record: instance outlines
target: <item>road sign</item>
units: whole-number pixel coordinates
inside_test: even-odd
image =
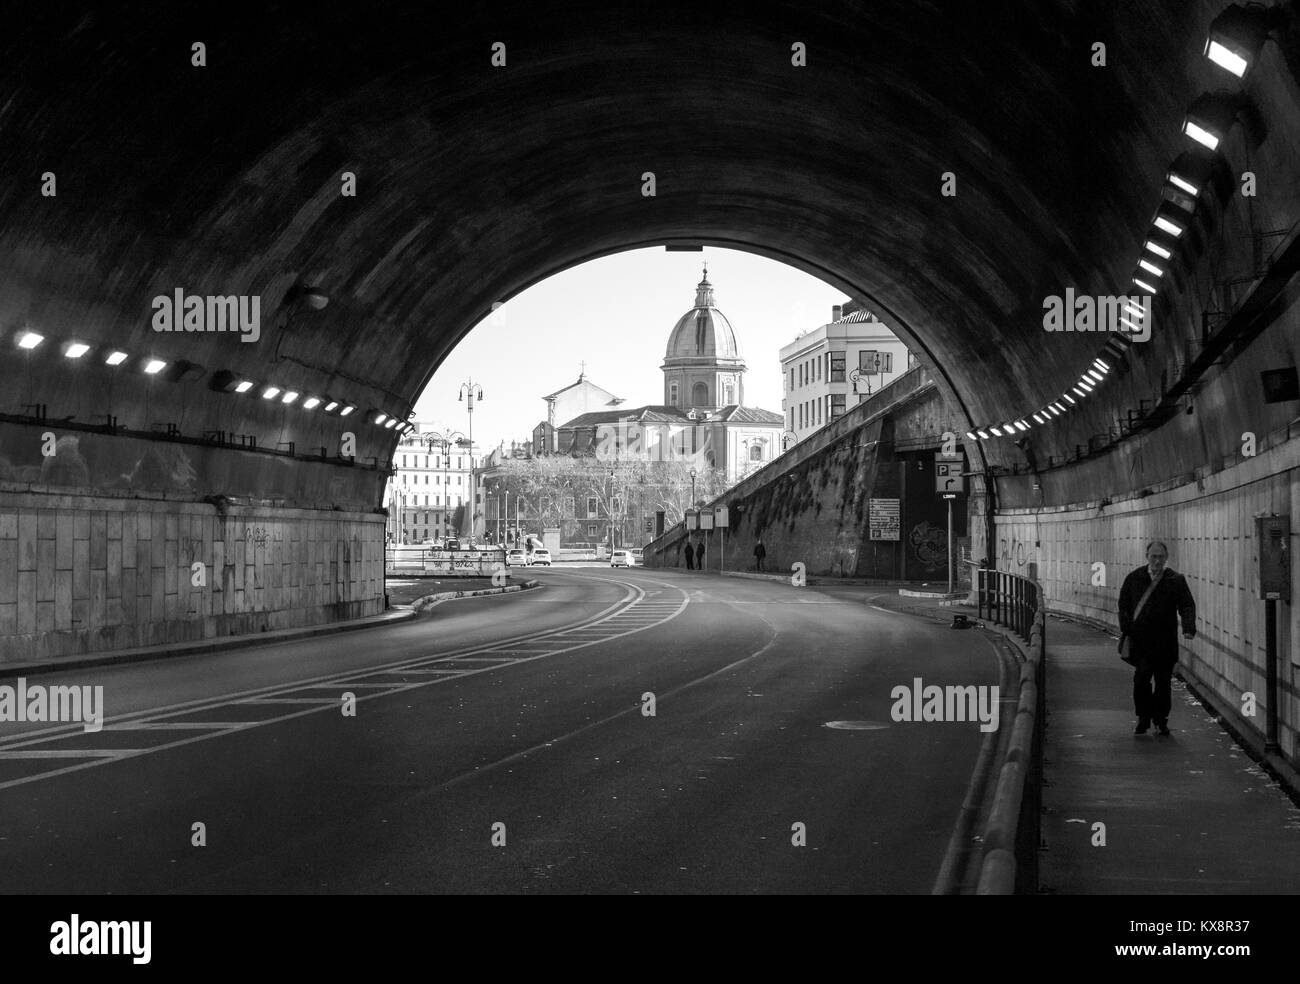
[[[900,541],[900,500],[869,498],[869,540],[890,541]]]
[[[686,530],[691,531],[695,530],[699,528],[699,511],[693,508],[685,510],[684,515],[684,525]]]
[[[701,509],[698,516],[700,530],[710,530],[714,528],[714,514],[712,510],[706,509]]]
[[[965,480],[961,475],[961,463],[935,461],[936,493],[962,493],[966,491]]]
[[[714,507],[714,524],[715,528],[727,528],[729,525],[729,511],[727,505],[719,505]]]

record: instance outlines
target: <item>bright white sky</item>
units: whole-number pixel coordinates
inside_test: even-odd
[[[474,440],[484,450],[515,440],[524,442],[546,414],[545,396],[577,380],[584,359],[588,379],[626,400],[625,408],[663,403],[663,377],[660,368],[670,331],[680,317],[693,307],[703,261],[707,259],[716,305],[731,322],[748,368],[745,378],[745,404],[781,413],[780,349],[804,329],[811,330],[831,320],[831,305],[845,303],[844,295],[819,280],[784,264],[745,252],[709,247],[702,252],[668,252],[661,247],[629,251],[585,263],[549,278],[513,298],[496,313],[505,325],[495,325],[490,317],[474,328],[440,367],[416,404],[416,420],[468,432],[466,404],[457,400],[460,385],[471,378],[485,393],[474,409]]]

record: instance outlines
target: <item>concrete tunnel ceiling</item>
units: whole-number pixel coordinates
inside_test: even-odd
[[[110,385],[101,365],[76,378],[59,360],[6,357],[5,378],[41,392],[52,416],[93,417],[110,393],[122,418],[147,386],[149,419],[174,421],[182,432],[260,433],[305,447],[335,443],[340,421],[204,386],[220,370],[405,416],[439,363],[494,303],[569,265],[629,246],[688,240],[734,245],[786,259],[873,305],[940,374],[942,388],[971,425],[1025,412],[1055,398],[1101,350],[1101,335],[1045,335],[1041,299],[1070,285],[1096,293],[1124,293],[1168,163],[1179,153],[1182,111],[1206,83],[1199,52],[1206,25],[1222,5],[1149,0],[1082,5],[1064,0],[1018,0],[1004,3],[658,4],[617,10],[602,2],[566,3],[561,16],[529,2],[360,15],[347,8],[246,20],[221,8],[174,7],[95,14],[47,11],[3,41],[0,166],[4,167],[1,316],[6,334],[32,324],[51,335],[199,364],[204,375],[172,384],[135,374]],[[191,294],[260,294],[263,332],[254,345],[226,335],[155,334],[150,299],[180,288]],[[328,294],[326,309],[286,311],[285,294],[305,283]],[[388,456],[396,436],[361,426],[362,455]],[[42,173],[57,174],[57,199],[35,193]],[[1089,64],[1094,41],[1107,44],[1107,68]],[[791,66],[792,43],[807,45],[807,68]],[[507,44],[507,67],[491,66],[494,41]],[[192,42],[205,43],[207,67],[191,66]],[[339,193],[345,171],[356,173],[356,197]],[[946,171],[956,174],[956,197],[940,195]],[[642,196],[645,171],[655,173],[656,197]]]

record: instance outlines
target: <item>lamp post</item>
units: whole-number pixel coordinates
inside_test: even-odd
[[[781,440],[782,452],[787,451],[791,445],[798,442],[798,435],[793,431],[787,430],[782,433]]]
[[[449,452],[453,443],[459,444],[466,440],[465,435],[458,431],[449,431],[446,435],[436,432],[432,432],[426,436],[424,441],[429,453],[433,453],[434,447],[440,447],[443,459],[443,475],[442,496],[448,500],[443,504],[442,515],[443,537],[447,537],[450,521],[449,466]],[[472,442],[470,446],[471,466],[471,475],[472,470]]]
[[[693,466],[690,471],[691,485],[691,496],[689,505],[693,509],[695,505],[695,487],[697,472]]]

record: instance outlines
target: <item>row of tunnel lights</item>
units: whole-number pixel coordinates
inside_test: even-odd
[[[260,397],[265,400],[276,400],[283,405],[295,405],[301,399],[301,408],[310,411],[321,406],[323,412],[345,418],[357,411],[357,405],[326,396],[308,395],[304,398],[302,392],[269,384],[261,386]],[[253,391],[258,385],[255,381],[224,371],[214,377],[213,388],[222,391],[243,394]],[[414,429],[414,422],[403,422],[393,415],[373,408],[365,414],[372,424],[404,434]],[[17,344],[20,349],[32,351],[45,342],[45,336],[29,329],[18,333]],[[81,360],[91,349],[91,345],[77,341],[67,341],[61,347],[64,357],[71,360]],[[154,377],[170,365],[166,360],[145,357],[138,360],[139,371]],[[112,348],[105,350],[103,361],[108,366],[119,367],[132,357],[124,351]]]
[[[1152,257],[1140,256],[1132,279],[1135,286],[1151,295],[1158,294],[1158,284],[1167,271],[1163,264],[1172,259],[1177,242],[1194,219],[1194,208],[1204,186],[1210,179],[1214,161],[1193,152],[1183,152],[1165,174],[1167,183],[1176,191],[1171,200],[1162,203],[1153,220],[1154,229],[1147,236],[1142,247]],[[1202,55],[1239,78],[1243,77],[1271,32],[1281,26],[1285,12],[1282,7],[1244,6],[1233,4],[1212,21]],[[1200,95],[1186,113],[1181,131],[1213,155],[1236,118],[1242,100],[1225,92]],[[1098,357],[1071,390],[1082,399],[1088,396],[1110,370],[1108,362]],[[1030,429],[1029,421],[1022,418],[1004,424],[967,431],[967,439],[1013,436]],[[1069,410],[1058,400],[1030,415],[1036,423],[1045,424]],[[1147,312],[1130,300],[1125,302],[1125,313],[1142,321]],[[1142,329],[1129,317],[1121,316],[1120,321],[1136,333]],[[1072,407],[1078,403],[1067,391],[1061,398]],[[1121,334],[1115,339],[1121,347],[1132,343]],[[1186,207],[1178,200],[1185,195]]]

